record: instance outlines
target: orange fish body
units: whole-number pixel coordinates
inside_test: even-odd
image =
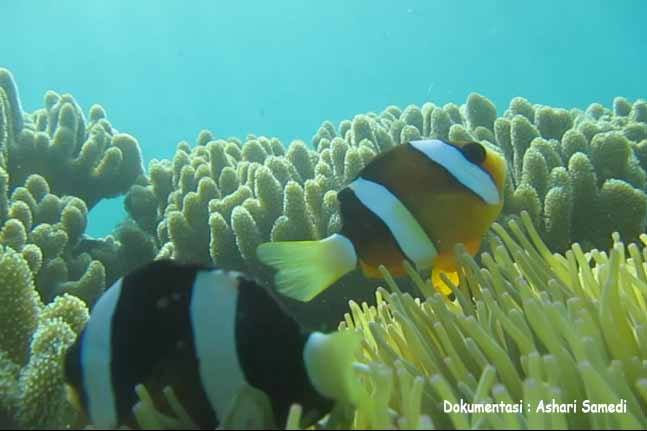
[[[408,261],[419,270],[432,271],[437,281],[439,272],[455,273],[454,245],[461,242],[472,256],[478,251],[483,235],[498,216],[503,206],[503,190],[506,172],[506,162],[501,154],[486,146],[476,142],[454,143],[431,139],[411,142],[399,145],[377,157],[362,170],[352,182],[338,193],[342,223],[342,231],[321,241],[304,241],[262,244],[257,251],[262,262],[280,269],[276,278],[278,290],[293,298],[308,301],[344,274],[358,266],[367,278],[382,278],[378,268],[382,264],[395,276],[405,275],[403,261]],[[449,293],[449,288],[435,284],[444,294]]]

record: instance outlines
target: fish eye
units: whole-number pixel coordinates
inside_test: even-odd
[[[484,162],[486,158],[486,152],[484,146],[476,142],[472,142],[467,144],[462,147],[462,151],[466,158],[474,163],[480,164]]]

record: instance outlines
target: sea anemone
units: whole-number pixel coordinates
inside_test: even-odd
[[[452,301],[434,292],[410,266],[408,273],[419,290],[418,298],[403,292],[385,268],[381,268],[387,288],[377,288],[375,305],[350,301],[350,310],[339,327],[339,331],[356,331],[363,335],[363,347],[356,360],[358,399],[356,406],[338,406],[317,426],[325,429],[348,428],[356,429],[479,428],[566,428],[589,429],[614,428],[646,428],[647,421],[643,413],[647,407],[647,235],[641,235],[642,249],[636,244],[624,245],[617,234],[613,235],[613,247],[607,252],[593,250],[585,254],[576,242],[564,255],[551,253],[537,233],[528,214],[524,211],[521,216],[507,221],[507,229],[496,223],[489,239],[490,252],[482,253],[479,264],[458,245],[456,251],[461,263],[459,284],[451,286],[456,299]],[[301,406],[293,405],[285,425],[289,429],[300,428]],[[621,412],[594,413],[585,409],[618,406]],[[574,403],[578,406],[570,411],[548,412],[552,405],[566,409]],[[148,418],[154,409],[149,401],[147,405]],[[237,409],[243,419],[250,411]]]
[[[551,253],[539,237],[527,213],[523,212],[520,219],[508,221],[508,230],[495,223],[490,241],[491,252],[481,254],[481,266],[458,246],[457,251],[461,264],[459,286],[451,286],[457,300],[451,302],[434,293],[430,295],[422,279],[411,269],[410,274],[423,295],[419,299],[401,291],[387,271],[382,268],[389,291],[378,288],[375,306],[350,302],[350,310],[339,330],[360,331],[364,337],[364,348],[358,360],[363,393],[350,425],[355,428],[538,428],[644,428],[647,424],[644,412],[647,407],[647,235],[641,235],[642,250],[635,244],[624,245],[617,234],[613,235],[614,244],[608,253],[596,250],[584,254],[577,242],[563,255]],[[446,407],[461,405],[461,399],[465,405],[490,404],[493,412],[467,412]],[[587,414],[586,408],[594,405],[617,406],[627,412]],[[556,405],[578,402],[575,411],[550,413],[546,410],[554,398]]]

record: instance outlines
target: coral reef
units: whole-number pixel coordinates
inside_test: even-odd
[[[106,119],[105,112],[96,104],[90,111],[90,122],[86,124],[83,113],[70,95],[60,96],[50,91],[45,98],[45,108],[29,113],[22,113],[17,87],[10,73],[5,69],[0,69],[0,147],[3,153],[0,168],[0,243],[22,253],[33,272],[38,292],[46,303],[65,292],[72,293],[91,305],[105,287],[105,266],[83,250],[88,211],[102,198],[126,192],[141,172],[140,150],[135,140],[127,135],[117,133]]]
[[[647,125],[638,113],[645,102],[638,99],[632,106],[626,99],[615,98],[613,111],[593,103],[586,111],[557,109],[531,104],[526,99],[514,98],[504,116],[495,121],[495,140],[504,150],[511,164],[512,180],[515,190],[509,190],[505,211],[512,213],[525,209],[530,212],[543,237],[553,250],[564,251],[572,241],[581,242],[585,249],[609,247],[612,232],[616,231],[629,240],[635,240],[644,229],[647,205],[644,148],[647,143]]]
[[[455,140],[478,140],[495,145],[503,151],[510,165],[503,217],[526,210],[530,213],[537,228],[552,250],[563,251],[574,241],[580,242],[587,249],[609,247],[612,230],[617,230],[624,238],[635,240],[644,229],[647,212],[646,182],[647,126],[644,113],[647,105],[642,99],[631,103],[623,98],[615,98],[612,110],[593,103],[586,111],[561,109],[531,103],[520,97],[513,99],[504,114],[498,118],[494,105],[485,97],[472,92],[464,105],[448,104],[442,107],[426,102],[421,108],[411,104],[402,110],[392,105],[380,113],[361,114],[340,123],[337,132],[331,123],[325,121],[313,138],[313,144],[322,156],[335,140],[343,139],[347,146],[370,148],[377,152],[414,138],[431,137]],[[343,154],[335,159],[343,160]]]
[[[88,212],[102,199],[124,194],[133,187],[143,174],[141,152],[137,141],[129,135],[118,132],[110,123],[103,108],[98,105],[91,106],[87,120],[73,97],[68,94],[60,95],[51,91],[44,96],[45,107],[30,113],[22,112],[17,86],[8,70],[0,68],[0,221],[0,243],[22,253],[29,263],[35,277],[36,286],[44,301],[48,302],[61,293],[72,293],[91,305],[104,288],[140,262],[153,259],[157,251],[156,245],[143,231],[126,220],[113,235],[100,239],[88,238],[85,234]]]
[[[522,98],[513,98],[508,109],[499,118],[492,102],[473,92],[463,105],[449,104],[441,107],[427,102],[421,107],[410,105],[402,109],[391,105],[379,113],[360,114],[335,126],[325,121],[314,135],[311,148],[298,139],[285,148],[277,138],[249,135],[244,142],[236,138],[221,139],[205,129],[200,133],[194,146],[184,141],[178,144],[173,160],[151,160],[147,174],[128,192],[126,209],[159,255],[178,259],[208,262],[248,272],[269,283],[272,274],[256,260],[255,249],[260,243],[271,240],[297,240],[318,239],[340,230],[340,221],[336,193],[379,153],[408,140],[424,137],[435,137],[456,140],[476,139],[499,148],[505,155],[510,165],[501,220],[525,210],[529,212],[542,237],[553,251],[564,251],[575,240],[586,249],[609,247],[612,229],[628,240],[635,240],[644,228],[647,215],[646,174],[641,160],[647,161],[647,127],[643,114],[645,102],[616,98],[612,110],[593,103],[586,111],[558,109],[531,103]],[[358,285],[368,283],[356,271],[338,282],[344,289],[332,288],[315,301],[340,305],[350,298],[365,298],[376,285],[357,289]],[[342,302],[334,291],[348,293]],[[299,306],[285,299],[296,313]]]
[[[209,131],[202,131],[193,149],[186,141],[179,144],[173,160],[151,160],[146,178],[130,189],[126,199],[126,210],[141,230],[151,236],[159,250],[158,257],[164,256],[186,261],[213,262],[217,265],[250,273],[262,280],[269,281],[272,275],[256,259],[256,248],[260,243],[272,240],[302,240],[322,238],[340,229],[336,190],[355,175],[376,152],[365,146],[361,150],[347,152],[350,147],[340,139],[334,142],[333,149],[322,154],[309,148],[301,141],[293,141],[286,150],[278,139],[250,135],[244,144],[236,139],[216,139]],[[343,295],[328,292],[316,301],[327,303],[339,311],[350,297],[369,298],[372,294],[360,274],[351,274],[341,281],[349,286]],[[313,325],[334,327],[342,315],[310,313],[288,298],[282,298],[291,309]]]
[[[157,234],[163,253],[171,254],[176,259],[215,263],[258,272],[260,268],[255,256],[255,248],[260,242],[272,239],[310,239],[325,235],[335,227],[333,217],[336,213],[331,171],[315,176],[317,153],[307,148],[303,142],[295,141],[286,150],[278,140],[264,137],[252,137],[243,145],[237,139],[215,140],[206,130],[198,137],[198,145],[191,149],[186,142],[180,143],[172,162],[153,160],[149,167],[149,185],[132,188],[127,197],[127,210],[143,229]]]
[[[48,183],[41,176],[34,174],[29,177],[23,186],[16,187],[10,197],[0,191],[0,198],[7,202],[8,211],[6,219],[0,219],[0,244],[7,246],[23,254],[35,276],[38,290],[46,302],[65,292],[72,293],[91,304],[103,290],[105,283],[104,267],[100,262],[92,260],[87,253],[78,253],[75,248],[82,240],[87,220],[87,207],[82,200],[71,196],[59,197],[49,192]],[[0,182],[7,177],[0,169]]]
[[[354,272],[307,306],[285,302],[303,323],[325,329],[344,320],[339,330],[361,331],[366,342],[357,366],[362,394],[358,407],[341,406],[335,410],[323,427],[381,428],[466,427],[601,427],[644,428],[647,397],[645,314],[647,246],[641,250],[633,242],[647,243],[644,233],[647,209],[647,102],[615,98],[610,109],[594,102],[586,110],[553,108],[515,97],[500,117],[491,101],[473,92],[463,104],[390,106],[379,113],[369,112],[335,124],[323,122],[309,145],[297,139],[286,147],[277,138],[249,135],[246,139],[220,138],[204,129],[193,146],[181,141],[172,160],[152,160],[145,172],[137,140],[112,128],[102,107],[93,105],[86,116],[71,95],[47,92],[42,110],[23,112],[15,80],[6,69],[0,70],[0,399],[0,420],[31,427],[60,427],[73,423],[74,415],[62,394],[61,359],[87,319],[88,308],[105,287],[138,265],[160,256],[204,262],[247,272],[261,280],[271,281],[271,273],[255,259],[256,246],[264,241],[318,239],[340,230],[337,194],[377,154],[410,140],[425,137],[478,140],[501,150],[510,164],[504,210],[483,244],[491,250],[472,258],[461,252],[462,271],[455,302],[448,302],[430,291],[417,273],[395,280],[383,273],[390,292]],[[554,397],[564,401],[577,398],[609,403],[627,399],[627,415],[454,414],[441,411],[443,399],[537,402]],[[84,234],[89,211],[102,199],[124,194],[128,217],[109,237],[94,239]],[[144,388],[138,388],[143,425],[173,427],[183,424],[181,407],[173,408],[180,421],[157,414]],[[298,427],[300,412],[294,405],[287,426]]]
[[[21,184],[31,175],[36,173],[44,177],[53,193],[60,195],[71,195],[82,199],[90,209],[101,199],[126,193],[139,175],[143,173],[141,153],[138,143],[132,136],[118,132],[108,121],[104,109],[96,104],[90,108],[88,121],[72,96],[68,94],[60,95],[52,91],[47,92],[44,99],[45,107],[23,115],[19,101],[18,91],[14,81],[8,70],[0,68],[0,131],[0,145],[6,156],[6,169],[14,184]]]
[[[62,368],[64,354],[80,332],[88,318],[88,310],[84,302],[75,296],[67,294],[60,295],[47,305],[43,304],[35,287],[32,270],[26,258],[11,248],[0,246],[0,394],[0,414],[11,418],[17,426],[31,428],[57,428],[74,420],[76,414],[65,397]]]
[[[301,141],[294,141],[286,148],[275,138],[249,135],[244,143],[235,138],[216,139],[210,131],[201,131],[194,147],[182,141],[172,160],[152,160],[147,177],[129,191],[126,209],[140,227],[155,238],[160,254],[183,260],[209,261],[261,275],[265,269],[258,264],[254,251],[259,243],[270,240],[299,240],[321,238],[338,230],[340,225],[335,193],[350,181],[377,154],[403,142],[422,137],[436,137],[456,140],[475,139],[497,146],[506,156],[510,165],[503,217],[526,209],[552,251],[563,251],[575,240],[587,249],[608,246],[612,228],[625,238],[634,240],[643,229],[647,212],[646,175],[643,160],[647,163],[647,125],[644,121],[644,101],[631,102],[621,98],[614,99],[613,111],[595,103],[585,111],[557,109],[531,103],[521,97],[513,99],[504,114],[498,118],[495,106],[485,97],[472,92],[464,105],[449,104],[440,107],[428,102],[421,107],[410,105],[403,110],[391,105],[380,113],[361,114],[336,126],[325,121],[313,137],[311,149]]]
[[[111,238],[95,241],[85,235],[88,212],[100,199],[125,193],[142,173],[140,148],[134,138],[112,129],[101,106],[91,107],[89,123],[72,97],[49,92],[45,97],[45,108],[29,113],[23,113],[15,81],[7,70],[0,68],[0,318],[0,419],[20,427],[60,427],[75,416],[64,396],[61,371],[63,354],[76,337],[88,316],[88,309],[106,286],[105,265],[93,258],[90,252],[97,254],[97,245],[112,244],[113,248],[101,255],[105,261],[122,263],[109,268],[124,268],[124,262],[136,253],[142,258],[154,258],[154,253],[143,254],[144,242],[124,228],[115,233],[120,242]]]

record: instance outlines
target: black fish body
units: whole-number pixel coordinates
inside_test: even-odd
[[[66,380],[77,396],[80,407],[94,425],[103,428],[113,428],[123,424],[133,425],[132,408],[138,400],[134,387],[143,383],[151,394],[160,394],[164,386],[171,386],[178,398],[193,420],[202,428],[215,428],[231,406],[232,399],[244,383],[268,394],[276,423],[284,423],[290,404],[298,402],[307,410],[316,411],[321,416],[332,408],[332,398],[313,383],[313,377],[321,371],[315,367],[309,368],[303,353],[313,342],[312,334],[302,331],[297,322],[283,310],[266,289],[241,274],[201,265],[182,264],[169,260],[158,260],[139,268],[116,282],[96,303],[88,323],[67,354],[65,366]]]

